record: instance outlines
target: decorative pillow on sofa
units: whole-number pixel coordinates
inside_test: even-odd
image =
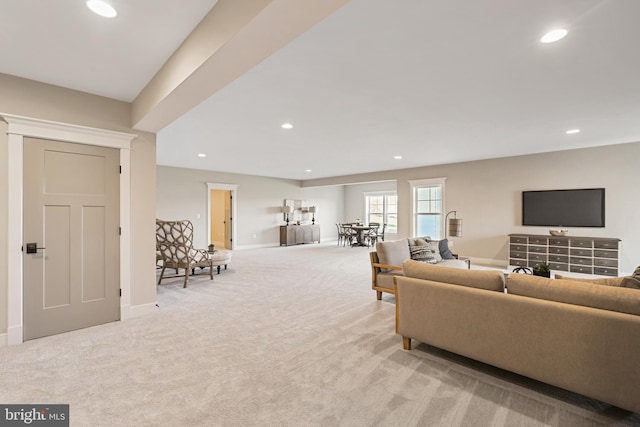
[[[380,263],[383,264],[400,267],[405,260],[410,259],[410,253],[406,238],[401,240],[380,242],[376,242],[376,250]],[[384,272],[388,272],[393,270],[388,269],[384,269]]]
[[[409,239],[409,244],[410,256],[412,260],[430,263],[434,264],[438,262],[437,261],[434,253],[431,246],[426,240],[420,238],[418,239]]]
[[[623,277],[621,283],[620,282],[620,287],[622,287],[640,290],[640,279],[638,279],[632,276],[628,277]]]
[[[628,277],[624,277],[622,281],[620,286],[623,287],[631,288],[640,290],[640,266],[638,266],[632,274],[632,275]]]
[[[443,239],[438,242],[438,243],[440,255],[441,255],[442,259],[455,259],[455,258],[449,248],[448,240],[447,239]]]

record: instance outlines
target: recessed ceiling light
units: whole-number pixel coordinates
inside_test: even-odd
[[[402,159],[402,156],[398,155],[393,157],[395,158],[394,159],[398,160]]]
[[[292,129],[293,127],[294,126],[290,123],[285,123],[280,126],[284,129]]]
[[[559,28],[561,29],[556,29],[549,32],[544,35],[540,40],[543,43],[552,43],[557,41],[563,38],[567,35],[568,31],[564,29]]]
[[[580,132],[580,129],[570,129],[572,130],[568,130],[567,129],[566,134],[576,134]]]
[[[307,174],[308,173],[312,172],[312,170],[310,169],[306,169]]]
[[[95,13],[103,17],[112,18],[117,16],[117,11],[109,4],[102,0],[87,0],[86,4],[89,9]]]
[[[197,156],[201,158],[203,158],[207,157],[207,155],[203,153],[199,153]]]

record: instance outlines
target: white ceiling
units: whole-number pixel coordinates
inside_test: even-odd
[[[640,0],[353,0],[238,78],[158,133],[158,164],[297,179],[308,179],[593,146],[640,141],[640,24]],[[0,29],[4,46],[0,68],[2,72],[131,102],[216,1],[111,0],[121,16],[107,21],[89,13],[82,1],[4,0],[0,17]],[[560,26],[569,29],[567,38],[545,46],[537,41],[547,30]],[[580,134],[565,135],[566,129],[581,128]],[[282,122],[292,122],[293,130],[280,129]]]

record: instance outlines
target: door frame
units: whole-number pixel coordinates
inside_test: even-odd
[[[230,250],[235,249],[236,225],[236,191],[239,185],[216,183],[207,183],[207,241],[209,241],[211,234],[211,190],[221,190],[230,191],[231,195],[231,246]]]
[[[7,345],[21,344],[23,340],[23,157],[24,137],[31,137],[119,149],[121,170],[120,187],[120,225],[122,229],[120,243],[120,286],[122,293],[120,304],[120,320],[131,318],[131,247],[130,212],[131,208],[130,191],[130,159],[131,141],[138,136],[133,134],[75,125],[8,114],[0,113],[0,118],[8,124],[8,219],[7,249],[8,255],[7,278],[8,282],[7,299]]]

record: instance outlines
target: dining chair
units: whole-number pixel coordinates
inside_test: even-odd
[[[345,241],[346,237],[344,228],[342,224],[338,223],[336,223],[337,230],[338,234],[338,246]]]
[[[348,244],[352,247],[355,239],[356,241],[357,235],[357,231],[352,229],[352,224],[342,224],[344,232],[344,240],[343,242],[345,246]]]
[[[384,223],[381,230],[380,232],[380,228],[377,235],[377,239],[381,241],[384,241],[385,233],[386,227],[387,229],[387,225],[388,224]]]
[[[367,245],[368,246],[373,246],[377,242],[378,234],[380,223],[376,222],[370,222],[369,225],[370,229],[366,232],[365,238]]]

